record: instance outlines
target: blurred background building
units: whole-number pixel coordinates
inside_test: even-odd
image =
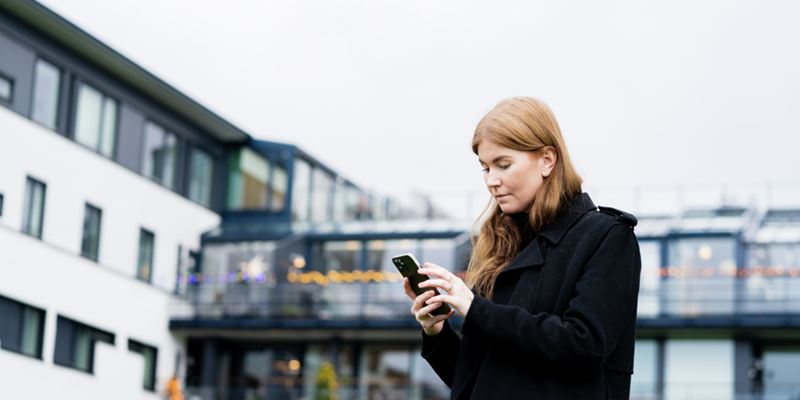
[[[443,399],[450,393],[420,357],[420,334],[390,257],[405,252],[463,273],[469,259],[472,225],[457,208],[439,209],[422,193],[400,200],[372,194],[294,145],[255,139],[41,5],[26,1],[1,1],[0,8],[0,349],[0,398],[160,398],[167,380],[177,373],[190,399]],[[610,191],[597,190],[596,202],[642,211],[638,231],[643,261],[633,399],[800,399],[800,201],[787,202],[783,192],[767,188],[764,202],[748,196],[732,196],[730,187],[698,202],[696,191],[672,190],[676,197],[635,190],[628,204]],[[471,217],[481,202],[461,195]]]

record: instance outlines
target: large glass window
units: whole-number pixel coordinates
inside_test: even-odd
[[[667,340],[665,354],[665,399],[730,399],[734,397],[734,343],[730,340]]]
[[[58,315],[57,324],[56,341],[54,357],[54,363],[60,365],[80,370],[89,373],[93,373],[95,345],[98,341],[113,345],[114,343],[114,335],[104,331]]]
[[[0,75],[0,101],[8,103],[12,102],[13,94],[13,80],[2,75]]]
[[[154,256],[154,243],[155,241],[153,233],[142,228],[140,231],[138,256],[136,277],[146,282],[151,282]]]
[[[319,243],[314,247],[319,250],[315,253],[313,269],[321,271],[352,271],[360,269],[359,265],[361,246],[361,242],[353,240],[349,241],[328,241]]]
[[[370,316],[381,317],[401,317],[408,314],[408,307],[402,290],[397,290],[400,284],[396,281],[387,280],[382,282],[371,282],[365,286],[367,299],[363,312]],[[415,254],[418,258],[418,241],[405,239],[407,240],[375,240],[367,242],[367,262],[366,269],[372,269],[389,274],[397,274],[398,272],[391,260],[394,256],[407,253]],[[417,258],[420,263],[425,262]]]
[[[410,397],[409,389],[411,385],[412,359],[415,355],[411,353],[410,349],[404,346],[383,346],[372,345],[364,347],[362,354],[360,377],[362,377],[359,393],[359,398],[367,398],[371,399],[382,398],[390,398],[405,399]]]
[[[736,263],[736,242],[734,238],[703,237],[699,238],[681,238],[669,242],[669,278],[661,282],[665,287],[662,311],[674,314],[689,315],[712,314],[731,314],[734,310]]]
[[[22,231],[25,233],[37,238],[42,238],[45,205],[46,185],[38,180],[28,177],[26,183],[26,190],[23,216]]]
[[[800,280],[796,275],[800,268],[800,243],[754,243],[747,246],[747,275],[740,288],[740,300],[742,311],[751,313],[768,312],[786,312],[795,313],[800,312]]]
[[[796,398],[800,392],[800,381],[797,376],[797,371],[800,371],[800,347],[794,346],[789,346],[785,347],[769,347],[765,349],[763,356],[763,399],[791,399]]]
[[[358,219],[359,204],[359,200],[361,196],[360,191],[356,187],[347,185],[345,188],[345,203],[346,213],[345,220],[354,220]]]
[[[37,358],[41,358],[44,321],[45,314],[43,310],[26,305],[2,296],[0,296],[0,347],[3,349],[28,355]]]
[[[230,173],[230,187],[228,199],[228,207],[231,209],[266,209],[268,200],[268,179],[270,172],[270,165],[267,159],[255,152],[247,148],[242,148],[236,155],[231,158]]]
[[[346,200],[346,187],[345,182],[338,178],[334,184],[333,205],[333,221],[341,221],[345,220],[347,216],[346,213],[347,209]]]
[[[631,378],[631,398],[654,399],[658,398],[658,343],[654,340],[636,340],[634,356],[634,373]]]
[[[311,169],[310,164],[298,158],[294,162],[292,192],[293,196],[292,207],[292,216],[293,221],[301,222],[305,222],[309,220],[310,198],[311,186],[310,188]]]
[[[641,240],[639,243],[642,264],[640,282],[640,287],[638,305],[638,316],[654,317],[658,315],[660,311],[660,301],[659,290],[661,278],[661,247],[659,242],[651,240]]]
[[[100,234],[102,213],[100,209],[87,203],[85,207],[83,230],[83,234],[81,244],[81,255],[97,262],[99,253]]]
[[[200,149],[194,148],[191,151],[191,165],[189,173],[189,198],[205,206],[210,207],[211,203],[211,192],[213,176],[213,161],[210,155]]]
[[[356,382],[354,348],[349,345],[339,345],[335,347],[325,344],[315,344],[308,347],[305,354],[305,362],[303,366],[304,382],[304,392],[307,398],[314,399],[330,399],[334,398],[345,399],[353,399],[357,398],[355,387]]]
[[[56,129],[58,110],[58,105],[60,81],[61,74],[58,68],[43,60],[40,59],[36,61],[35,70],[31,118],[35,121],[51,129]]]
[[[154,180],[171,189],[175,189],[175,171],[177,163],[177,139],[175,135],[156,124],[148,121],[145,126],[143,159],[142,162],[142,173],[146,176]]]
[[[117,102],[91,86],[81,82],[78,89],[78,95],[75,124],[75,140],[85,146],[92,149],[109,158],[113,157],[116,136],[117,118]]]
[[[286,206],[286,198],[288,190],[288,178],[286,170],[282,165],[275,165],[274,167],[270,184],[271,190],[271,208],[273,211],[280,212],[284,210]]]
[[[143,343],[129,339],[128,344],[128,349],[133,352],[141,354],[144,360],[143,388],[150,391],[155,391],[157,359],[157,355],[158,351],[156,347],[143,344]]]
[[[319,223],[329,221],[331,216],[330,214],[331,208],[333,179],[328,173],[316,167],[313,171],[313,183],[312,198],[311,221]]]

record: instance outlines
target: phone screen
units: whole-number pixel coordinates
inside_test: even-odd
[[[435,288],[420,288],[418,284],[428,279],[428,277],[418,273],[419,265],[415,258],[410,254],[404,254],[392,258],[392,261],[403,277],[408,278],[413,292],[418,296],[428,290],[433,290],[437,292]],[[436,315],[449,313],[450,309],[449,305],[443,303],[442,306],[433,311],[431,314]]]

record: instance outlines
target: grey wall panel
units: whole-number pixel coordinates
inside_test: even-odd
[[[145,119],[144,115],[122,102],[120,115],[117,153],[117,162],[129,169],[136,172],[140,171],[141,165],[144,127],[145,123]]]
[[[22,46],[5,36],[4,32],[0,31],[0,70],[5,75],[13,79],[14,81],[13,97],[11,107],[15,111],[27,117],[30,113],[33,75],[35,56],[34,52]]]

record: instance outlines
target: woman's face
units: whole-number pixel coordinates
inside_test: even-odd
[[[497,202],[503,213],[510,214],[529,211],[545,177],[549,176],[555,163],[555,154],[551,146],[535,152],[514,150],[487,140],[483,140],[478,147],[478,156],[480,164],[483,169],[483,175],[486,186]]]

